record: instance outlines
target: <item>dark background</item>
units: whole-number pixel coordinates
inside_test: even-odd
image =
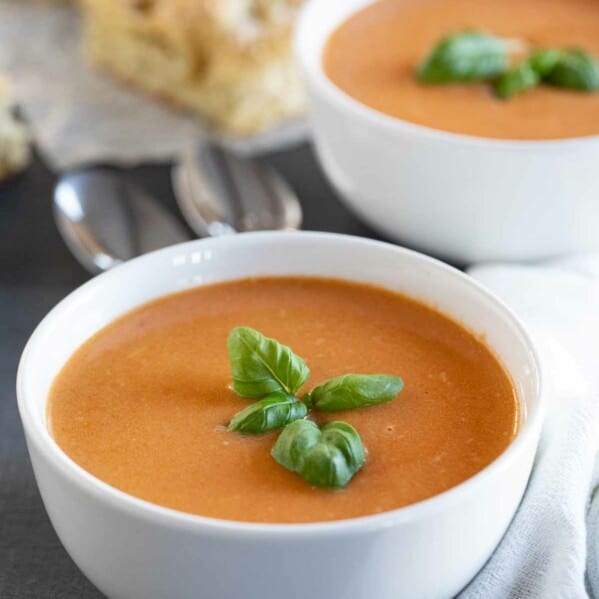
[[[30,599],[97,598],[102,596],[84,577],[70,559],[58,540],[45,513],[34,479],[17,410],[15,391],[16,370],[21,352],[30,334],[41,319],[56,303],[90,277],[67,251],[54,225],[51,204],[56,177],[37,157],[28,170],[10,181],[0,185],[0,599]],[[377,236],[353,217],[340,203],[323,177],[310,147],[306,145],[263,158],[285,176],[299,195],[304,211],[303,229],[339,232],[372,237]],[[170,186],[170,165],[157,165],[125,170],[121,173],[157,197],[176,215],[177,210]]]

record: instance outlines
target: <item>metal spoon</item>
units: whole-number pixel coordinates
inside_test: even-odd
[[[108,169],[93,168],[64,175],[56,186],[54,194],[54,215],[57,226],[65,242],[75,257],[86,269],[95,274],[113,267],[129,259],[147,252],[188,240],[189,236],[182,226],[151,196]]]
[[[272,169],[250,158],[240,156],[211,143],[199,145],[197,151],[184,154],[172,172],[172,182],[179,207],[188,224],[199,236],[217,236],[247,231],[298,229],[302,220],[302,210],[297,196],[287,183]]]
[[[59,230],[68,247],[80,263],[94,274],[108,269],[141,254],[189,239],[188,235],[172,216],[151,196],[108,169],[98,168],[74,172],[63,176],[56,187],[54,197],[54,215]],[[251,159],[239,157],[214,145],[205,144],[196,153],[189,154],[173,169],[173,183],[178,203],[184,216],[194,231],[201,236],[214,236],[252,230],[291,229],[300,227],[302,215],[301,207],[295,193],[275,172]]]

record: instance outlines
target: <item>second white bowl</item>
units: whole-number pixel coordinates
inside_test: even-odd
[[[307,83],[312,134],[322,166],[335,187],[353,210],[367,222],[390,237],[440,256],[463,262],[494,260],[528,260],[599,248],[599,136],[557,141],[511,141],[480,138],[440,131],[396,119],[375,111],[348,96],[328,79],[322,68],[322,51],[329,36],[348,16],[374,0],[311,0],[304,11],[297,30],[296,52]]]

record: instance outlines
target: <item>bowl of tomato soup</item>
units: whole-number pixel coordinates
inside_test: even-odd
[[[599,91],[588,93],[543,85],[505,101],[496,97],[487,83],[431,85],[418,81],[418,66],[439,40],[455,32],[476,30],[507,38],[530,48],[579,47],[599,58],[599,4],[592,0],[349,0],[342,2],[310,0],[297,29],[296,50],[308,88],[312,134],[322,166],[342,198],[369,224],[393,239],[458,262],[489,260],[528,260],[599,248],[595,232],[599,224],[599,182],[595,166],[599,158]]]
[[[34,471],[47,512],[63,545],[87,577],[108,597],[250,597],[302,599],[306,596],[391,599],[399,596],[449,598],[463,588],[488,559],[512,519],[529,477],[541,425],[539,374],[532,342],[515,317],[495,297],[459,271],[417,253],[388,244],[340,235],[309,233],[258,233],[186,243],[138,258],[92,280],[63,300],[38,326],[23,353],[18,375],[18,401]],[[364,465],[344,488],[319,488],[277,463],[269,452],[281,431],[244,436],[227,429],[228,420],[251,401],[234,392],[226,349],[231,329],[249,326],[288,345],[306,361],[312,386],[347,372],[401,375],[404,389],[392,401],[375,406],[305,414],[320,427],[341,420],[358,430],[365,448]]]

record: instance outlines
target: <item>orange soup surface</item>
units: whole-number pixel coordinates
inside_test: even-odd
[[[442,130],[484,137],[523,140],[552,139],[599,135],[599,92],[586,93],[542,86],[506,101],[495,98],[488,84],[425,85],[416,81],[415,72],[418,65],[440,39],[451,33],[468,29],[487,31],[496,35],[522,40],[530,47],[579,47],[599,58],[599,0],[379,0],[352,16],[332,34],[324,51],[324,68],[329,78],[341,89],[359,101],[381,112],[414,123]]]
[[[201,287],[151,302],[125,315],[93,336],[71,357],[53,383],[48,404],[48,426],[57,443],[76,463],[103,481],[134,496],[181,511],[230,520],[279,523],[327,521],[367,515],[398,508],[431,497],[471,477],[501,454],[514,437],[518,421],[518,402],[508,374],[484,343],[459,325],[431,309],[402,296],[364,285],[316,278],[260,278]],[[405,389],[391,403],[332,414],[312,413],[319,423],[343,419],[358,429],[367,451],[366,464],[344,490],[319,490],[275,462],[270,453],[278,432],[253,437],[227,431],[228,420],[250,402],[233,393],[226,343],[229,332],[237,325],[249,325],[287,345],[304,358],[312,371],[305,390],[328,378],[349,372],[397,374],[405,380]]]

